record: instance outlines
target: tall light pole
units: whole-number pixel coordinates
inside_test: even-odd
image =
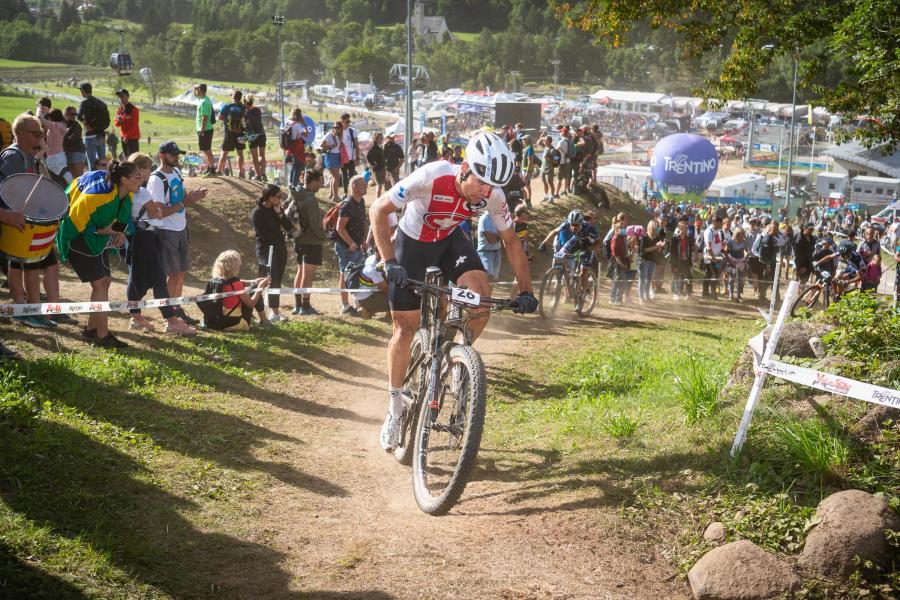
[[[559,92],[558,82],[559,66],[561,63],[560,59],[553,58],[550,62],[554,67],[554,87],[557,97],[560,97],[561,95]]]
[[[413,129],[412,120],[413,116],[412,85],[413,77],[412,73],[413,67],[413,46],[412,23],[412,0],[407,0],[407,20],[406,24],[407,42],[407,77],[405,129],[405,144],[408,150],[412,143],[413,133]],[[408,156],[406,162],[407,173],[408,175],[410,162]]]
[[[282,127],[284,127],[285,121],[284,96],[284,76],[283,63],[281,49],[281,30],[285,22],[285,17],[277,15],[271,17],[272,22],[276,29],[277,56],[279,67],[279,87],[280,109],[280,119],[278,128],[279,136]],[[286,149],[282,153],[282,174],[287,180],[286,159]]]
[[[789,138],[789,153],[787,173],[787,188],[785,198],[785,208],[789,211],[791,196],[791,187],[793,161],[794,135],[796,112],[797,77],[798,65],[798,57],[795,51],[793,58],[793,76],[792,99],[791,127]]]

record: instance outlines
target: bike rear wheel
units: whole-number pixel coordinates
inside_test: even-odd
[[[790,314],[793,318],[800,314],[801,308],[811,312],[825,307],[825,302],[819,302],[822,295],[822,288],[817,285],[813,285],[804,289],[800,294],[791,307]]]
[[[543,318],[553,318],[558,309],[563,289],[562,272],[560,268],[551,268],[545,274],[541,283],[539,294],[539,307],[540,313]]]
[[[454,345],[449,350],[439,378],[438,408],[432,408],[427,397],[421,404],[415,438],[415,450],[413,464],[413,485],[416,502],[422,511],[435,516],[445,514],[455,505],[465,488],[477,456],[483,429],[485,413],[486,376],[483,363],[477,352],[469,346]]]
[[[587,316],[591,314],[596,305],[599,289],[599,285],[596,277],[592,269],[588,269],[587,281],[581,293],[581,297],[580,310],[577,311],[580,316]]]
[[[428,370],[430,365],[429,361],[425,360],[431,348],[429,331],[421,329],[416,332],[411,349],[410,367],[415,366],[415,372],[410,374],[407,380],[407,386],[413,401],[412,406],[407,407],[402,418],[398,445],[393,454],[395,459],[402,464],[408,466],[412,464],[414,439],[419,412],[419,407],[427,387]]]

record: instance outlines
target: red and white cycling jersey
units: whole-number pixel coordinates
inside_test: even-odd
[[[391,200],[397,208],[407,207],[399,223],[399,228],[412,239],[427,242],[436,242],[445,238],[467,218],[488,211],[498,232],[511,228],[512,221],[503,191],[499,188],[494,188],[490,196],[475,206],[470,206],[465,197],[456,190],[456,178],[461,167],[442,160],[423,165],[388,191]]]

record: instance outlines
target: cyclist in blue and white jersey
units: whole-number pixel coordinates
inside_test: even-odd
[[[839,278],[845,280],[849,283],[857,282],[861,282],[863,274],[865,273],[867,266],[866,262],[862,255],[856,251],[855,246],[850,240],[845,240],[840,243],[838,248],[840,256],[844,263],[844,270],[839,274]]]

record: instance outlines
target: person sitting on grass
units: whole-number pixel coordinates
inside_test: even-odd
[[[388,286],[384,276],[384,268],[378,251],[368,256],[365,261],[359,276],[360,289],[365,291],[355,294],[360,316],[364,319],[368,319],[381,312],[390,315],[387,296]]]
[[[212,278],[207,284],[206,293],[220,293],[234,291],[243,291],[240,295],[224,298],[220,302],[210,301],[205,307],[201,307],[204,313],[204,328],[225,331],[244,331],[249,330],[254,309],[258,314],[261,327],[268,327],[270,322],[266,315],[264,301],[264,291],[268,288],[270,281],[268,277],[251,280],[241,280],[238,276],[242,262],[240,254],[233,250],[226,250],[217,257],[212,268]],[[245,291],[248,287],[255,288],[254,292]],[[209,309],[217,306],[214,312]]]

